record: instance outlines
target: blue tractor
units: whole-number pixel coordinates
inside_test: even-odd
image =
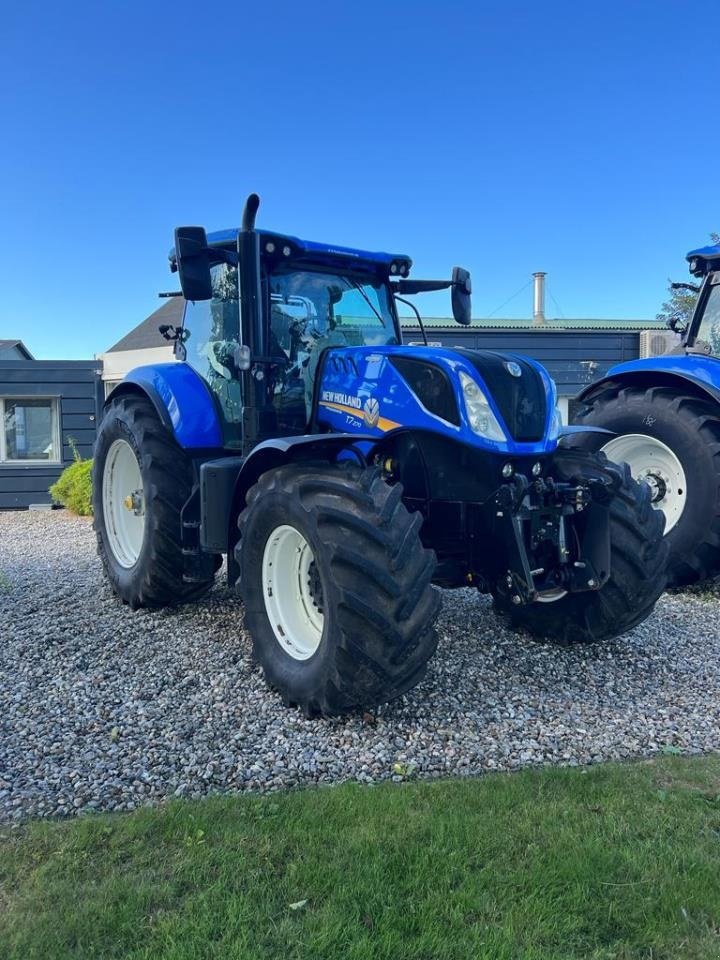
[[[476,588],[493,596],[498,608],[517,626],[560,643],[608,640],[647,618],[666,581],[661,517],[650,507],[650,490],[602,455],[560,448],[562,429],[553,381],[539,364],[517,355],[403,345],[395,300],[425,291],[450,288],[455,319],[465,325],[470,321],[470,276],[458,267],[446,282],[409,279],[409,257],[322,244],[256,229],[257,195],[247,200],[241,228],[208,235],[199,227],[177,228],[170,260],[187,303],[182,327],[163,330],[175,344],[176,362],[137,368],[109,395],[94,459],[94,513],[100,555],[114,592],[133,608],[189,601],[208,591],[225,555],[229,580],[243,598],[245,625],[268,682],[308,715],[332,714],[393,699],[417,684],[437,646],[434,624],[441,599],[433,585]]]
[[[649,486],[654,508],[665,516],[665,538],[669,546],[668,576],[670,585],[688,584],[720,573],[720,244],[691,251],[687,256],[691,275],[701,279],[701,284],[676,284],[698,293],[695,309],[689,325],[671,318],[669,326],[680,335],[678,344],[669,354],[620,364],[610,369],[606,377],[587,388],[578,398],[584,405],[577,417],[578,424],[612,430],[616,437],[599,440],[599,434],[578,436],[577,445],[586,450],[601,449],[611,460],[628,463],[634,477]]]

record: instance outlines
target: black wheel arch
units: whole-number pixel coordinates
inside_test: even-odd
[[[237,518],[246,505],[247,494],[264,473],[282,466],[302,462],[335,462],[342,452],[350,451],[355,454],[360,465],[365,465],[366,457],[356,444],[370,442],[375,446],[379,438],[369,435],[337,433],[333,434],[310,434],[301,436],[272,438],[257,445],[245,459],[234,458],[234,481],[228,487],[230,498],[227,503],[219,503],[203,493],[202,514],[204,527],[212,524],[211,511],[216,513],[215,529],[223,525],[228,561],[228,579],[231,584],[237,579],[238,572],[235,568],[234,550],[238,537]],[[202,464],[201,475],[207,468],[213,464]],[[205,488],[201,481],[201,492]]]

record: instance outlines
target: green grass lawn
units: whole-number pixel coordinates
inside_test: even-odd
[[[256,958],[432,958],[512,960],[519,958],[720,958],[720,758],[666,758],[650,763],[536,771],[471,780],[364,787],[353,785],[259,797],[220,797],[120,815],[88,817],[72,822],[34,823],[20,829],[0,826],[0,956],[23,958]]]

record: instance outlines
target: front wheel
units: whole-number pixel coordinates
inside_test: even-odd
[[[392,700],[419,683],[437,644],[434,624],[441,598],[431,585],[436,556],[420,542],[421,516],[409,513],[401,501],[401,486],[388,486],[378,470],[351,466],[289,465],[266,472],[248,494],[247,506],[239,518],[240,537],[235,554],[240,572],[238,587],[245,606],[245,624],[252,638],[254,654],[270,684],[279,690],[286,703],[299,705],[307,715],[335,714]]]
[[[522,607],[514,607],[507,597],[495,596],[496,608],[509,619],[514,627],[523,629],[536,637],[565,645],[609,640],[628,631],[648,617],[666,584],[667,543],[663,539],[663,516],[652,509],[649,486],[634,481],[627,464],[618,465],[608,462],[606,455],[559,449],[554,458],[555,474],[563,481],[580,482],[592,477],[609,479],[614,492],[607,509],[610,544],[610,569],[608,578],[600,590],[570,593],[561,590],[553,591]]]

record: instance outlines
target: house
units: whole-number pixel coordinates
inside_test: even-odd
[[[159,331],[159,327],[166,324],[178,327],[182,325],[185,309],[185,300],[180,296],[167,298],[166,302],[105,352],[97,355],[97,359],[102,363],[102,377],[104,385],[105,397],[119,383],[130,370],[141,365],[172,361],[174,358],[173,345],[163,338]]]
[[[0,339],[0,361],[7,360],[33,360],[34,358],[25,346],[22,341],[18,340]]]
[[[83,457],[91,457],[101,406],[101,364],[97,361],[60,360],[44,361],[36,360],[21,340],[0,340],[0,510],[51,504],[48,487],[55,481],[64,467],[73,461],[75,453]]]

